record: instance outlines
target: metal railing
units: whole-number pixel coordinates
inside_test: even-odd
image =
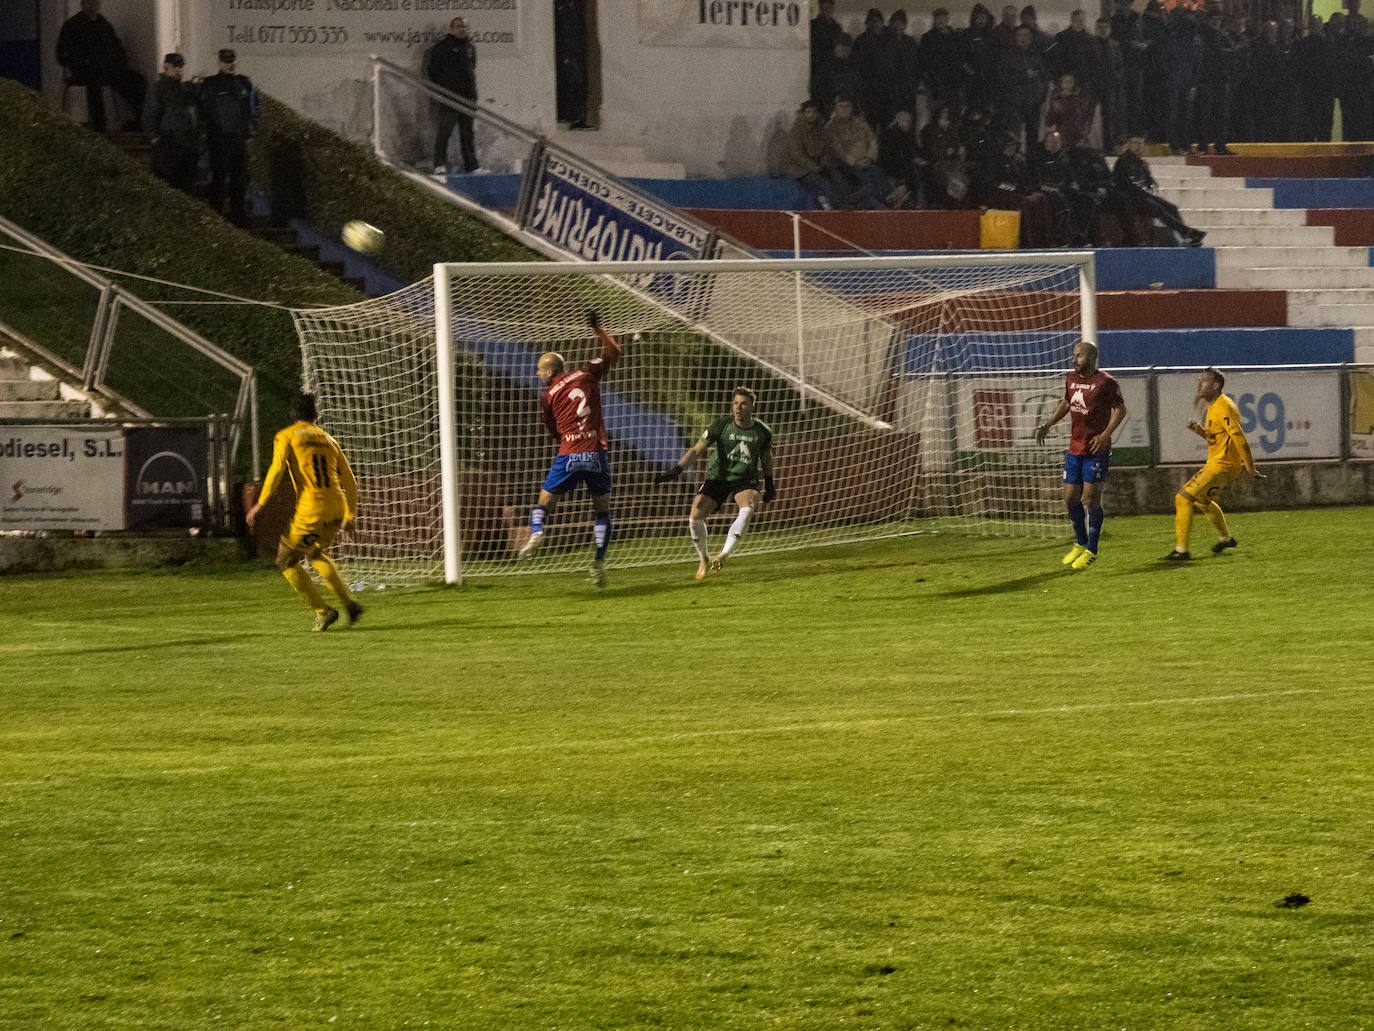
[[[231,463],[236,460],[247,435],[253,479],[261,478],[256,370],[166,314],[7,219],[0,217],[0,233],[72,280],[85,284],[95,292],[94,308],[87,317],[86,340],[81,346],[50,326],[23,328],[24,312],[7,314],[0,329],[94,399],[140,419],[174,414],[216,419],[228,407]],[[90,311],[90,294],[66,287],[64,296]],[[192,410],[173,412],[157,410],[164,404]],[[25,281],[34,281],[34,290],[41,289],[30,269]],[[167,354],[176,358],[175,368],[168,368]],[[169,349],[164,341],[175,341]]]

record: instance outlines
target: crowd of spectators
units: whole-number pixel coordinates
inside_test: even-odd
[[[811,27],[810,95],[789,135],[786,172],[800,182],[818,207],[990,207],[1038,194],[1051,197],[1046,244],[1092,244],[1099,212],[1119,208],[1134,194],[1113,183],[1105,156],[1131,149],[1139,156],[1149,143],[1167,144],[1173,152],[1230,153],[1230,141],[1330,140],[1334,100],[1340,100],[1347,138],[1374,138],[1374,38],[1356,0],[1345,0],[1349,13],[1310,18],[1304,33],[1286,16],[1251,24],[1216,7],[1165,9],[1158,0],[1116,0],[1113,14],[1090,23],[1082,10],[1072,12],[1068,27],[1052,35],[1040,28],[1034,6],[1003,6],[998,21],[983,3],[974,3],[965,28],[955,28],[947,8],[935,9],[930,29],[918,37],[909,33],[906,11],[869,9],[862,32],[852,38],[834,17],[834,0],[821,0]],[[1182,242],[1195,242],[1184,226]]]

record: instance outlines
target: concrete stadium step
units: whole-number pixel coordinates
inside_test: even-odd
[[[1352,330],[1354,341],[1354,361],[1366,364],[1374,364],[1374,328],[1368,327],[1358,327]]]
[[[1305,269],[1348,268],[1369,270],[1369,248],[1324,246],[1221,246],[1213,249],[1217,268],[1238,267],[1257,269],[1278,268]]]
[[[1374,268],[1336,267],[1267,267],[1261,268],[1217,265],[1216,274],[1216,287],[1232,289],[1303,289],[1374,288]]]
[[[14,379],[0,379],[0,402],[56,401],[60,399],[60,385],[56,380]]]
[[[0,381],[27,380],[30,376],[28,363],[15,356],[7,354],[0,354]]]
[[[48,401],[0,401],[0,418],[34,420],[53,419],[57,420],[82,419],[90,417],[90,406],[88,402],[76,400],[50,400]]]
[[[1191,213],[1187,213],[1188,223],[1195,228],[1205,229],[1208,234],[1204,245],[1210,247],[1329,247],[1334,245],[1334,228],[1318,226],[1285,226],[1273,227],[1239,226],[1210,227],[1199,225]]]
[[[1198,185],[1177,186],[1161,185],[1160,194],[1183,209],[1232,207],[1249,208],[1273,206],[1273,190],[1269,188],[1253,188],[1240,185],[1228,185],[1237,181],[1209,180],[1200,180]]]
[[[1374,327],[1374,304],[1316,305],[1290,304],[1288,311],[1288,323],[1293,326],[1307,326]]]
[[[1300,209],[1280,209],[1256,207],[1234,208],[1189,208],[1188,213],[1188,223],[1196,227],[1206,229],[1236,226],[1276,227],[1299,227],[1318,223],[1309,223]]]
[[[1287,291],[1290,303],[1300,303],[1314,305],[1374,304],[1374,286],[1369,287],[1292,289]]]

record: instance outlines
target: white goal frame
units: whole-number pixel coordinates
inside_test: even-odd
[[[804,398],[874,429],[890,429],[882,420],[827,390],[824,385],[808,381],[804,326],[805,293],[817,288],[803,284],[803,276],[825,272],[920,271],[1054,265],[1076,267],[1078,276],[1079,322],[1076,330],[1080,339],[1097,342],[1097,312],[1094,257],[1091,251],[1018,251],[875,257],[617,262],[438,263],[434,267],[435,325],[442,505],[444,578],[449,584],[462,582],[462,562],[455,403],[455,338],[451,315],[455,288],[466,280],[500,277],[599,277],[617,289],[632,292],[639,302],[661,307],[667,314],[675,314],[670,305],[637,288],[621,276],[644,277],[698,273],[726,276],[732,273],[794,273],[797,352],[792,369],[783,368],[732,341],[729,327],[688,320],[689,329],[742,356],[754,360],[771,373],[793,384]]]

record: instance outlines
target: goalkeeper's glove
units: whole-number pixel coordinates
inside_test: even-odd
[[[762,497],[763,503],[770,503],[776,498],[776,485],[773,476],[765,476],[765,488]]]
[[[683,465],[679,464],[667,470],[658,473],[654,475],[653,479],[655,483],[665,483],[677,479],[683,474],[684,470]]]
[[[599,330],[601,327],[601,321],[598,312],[591,310],[586,313],[587,322],[593,330]]]

